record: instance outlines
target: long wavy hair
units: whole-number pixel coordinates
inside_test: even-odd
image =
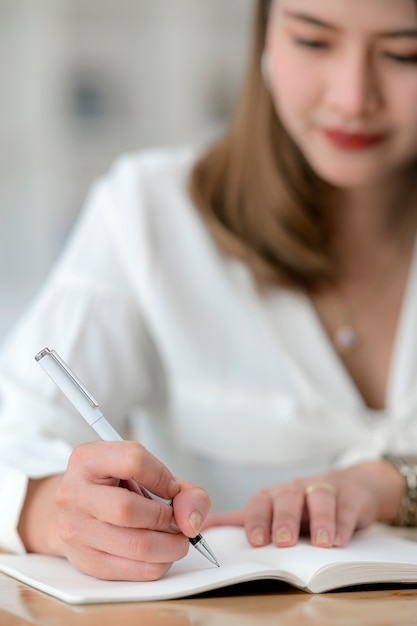
[[[334,265],[330,254],[323,209],[323,202],[331,188],[315,174],[282,125],[276,113],[271,96],[265,85],[261,70],[261,59],[264,48],[269,1],[256,0],[252,49],[240,99],[229,129],[196,163],[191,175],[190,193],[194,203],[205,219],[220,249],[226,254],[245,261],[253,272],[257,285],[261,287],[280,286],[311,291],[335,277]]]

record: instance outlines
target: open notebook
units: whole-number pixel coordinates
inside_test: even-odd
[[[367,532],[357,533],[347,547],[327,549],[313,547],[305,539],[292,548],[278,548],[271,546],[255,549],[248,546],[243,530],[239,528],[223,527],[206,530],[204,535],[220,561],[220,568],[211,565],[196,550],[190,549],[187,557],[175,564],[163,579],[152,582],[134,582],[104,581],[79,573],[65,559],[40,555],[12,555],[0,554],[0,571],[12,576],[29,585],[69,603],[79,604],[159,600],[184,597],[242,582],[263,579],[276,579],[313,593],[320,593],[334,589],[369,583],[417,583],[417,542],[394,536],[388,531]]]

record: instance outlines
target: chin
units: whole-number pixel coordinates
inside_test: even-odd
[[[378,184],[385,180],[389,177],[389,173],[384,169],[383,171],[374,167],[366,168],[366,164],[357,164],[354,166],[345,164],[329,163],[327,167],[325,163],[322,162],[318,164],[310,163],[311,167],[318,176],[329,185],[339,188],[350,189],[357,189],[369,187],[373,185]]]
[[[377,178],[366,178],[358,176],[358,177],[351,176],[351,177],[342,174],[340,175],[324,175],[317,172],[318,176],[329,185],[337,188],[349,190],[356,190],[370,187],[381,182],[381,179]]]

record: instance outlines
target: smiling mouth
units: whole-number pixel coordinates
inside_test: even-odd
[[[347,150],[363,150],[374,147],[382,142],[385,137],[381,134],[350,133],[332,129],[324,129],[323,132],[326,138],[334,145],[339,148]]]

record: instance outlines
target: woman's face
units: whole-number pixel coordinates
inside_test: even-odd
[[[397,175],[417,157],[417,12],[415,0],[272,0],[266,38],[269,84],[277,112],[283,124],[316,173],[331,184],[344,188],[359,188],[377,183]]]

